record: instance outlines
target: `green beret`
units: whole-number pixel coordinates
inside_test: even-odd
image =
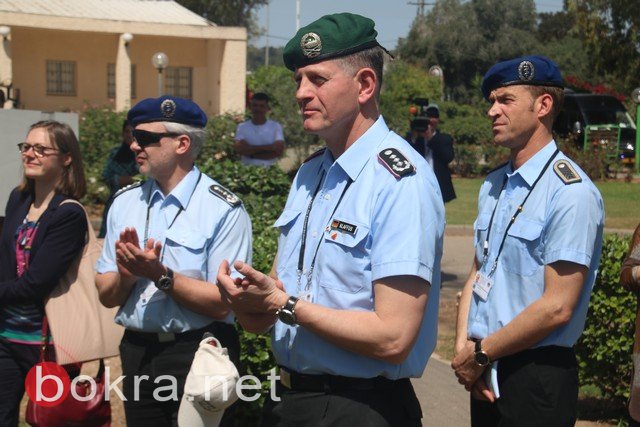
[[[293,71],[297,68],[329,59],[345,56],[380,45],[376,39],[378,33],[374,28],[375,24],[373,20],[356,14],[345,13],[326,15],[306,26],[299,29],[295,36],[288,42],[283,51],[283,57],[286,67]]]

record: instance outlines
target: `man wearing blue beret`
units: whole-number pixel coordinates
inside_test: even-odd
[[[409,378],[421,376],[436,343],[444,214],[442,198],[431,166],[402,138],[389,130],[378,109],[385,50],[377,43],[373,20],[357,15],[344,13],[325,16],[299,30],[284,49],[284,64],[295,73],[296,93],[305,131],[323,138],[327,146],[306,159],[295,178],[284,210],[275,224],[280,233],[274,277],[269,277],[238,261],[233,264],[245,280],[229,278],[228,264],[223,264],[218,277],[242,325],[255,332],[272,326],[272,348],[280,369],[276,393],[268,398],[263,411],[263,425],[294,426],[410,426],[421,425],[421,409]]]
[[[174,97],[164,96],[142,100],[130,110],[127,118],[134,128],[132,148],[141,174],[150,178],[144,182],[129,186],[117,193],[107,219],[107,231],[102,254],[97,264],[97,284],[101,301],[107,307],[121,306],[114,320],[126,328],[120,347],[127,424],[131,426],[175,426],[185,380],[196,350],[205,332],[212,332],[224,346],[235,363],[239,362],[239,342],[232,315],[214,283],[218,265],[227,257],[236,257],[247,262],[251,262],[251,223],[241,202],[235,195],[201,172],[194,163],[206,136],[206,115],[193,101]],[[222,425],[232,425],[229,410]]]
[[[584,171],[558,149],[551,130],[564,98],[562,77],[555,63],[541,56],[525,56],[496,64],[485,74],[482,86],[483,95],[491,104],[488,115],[492,123],[494,142],[510,149],[510,160],[489,173],[480,190],[478,204],[478,216],[474,224],[476,252],[460,303],[453,368],[458,379],[471,393],[471,417],[473,426],[573,426],[575,422],[578,387],[578,376],[574,345],[583,330],[590,296],[599,264],[604,220],[604,209],[601,195]]]

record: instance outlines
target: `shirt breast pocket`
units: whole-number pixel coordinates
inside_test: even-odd
[[[167,231],[165,239],[164,258],[166,260],[171,259],[175,265],[180,265],[180,272],[198,272],[206,270],[206,251],[207,239],[202,233],[194,230],[182,230],[176,229]],[[188,274],[190,277],[194,274]]]
[[[280,237],[278,241],[278,257],[282,259],[287,259],[292,256],[295,248],[300,239],[296,239],[292,237],[288,238],[297,220],[300,216],[301,210],[285,209],[280,216],[274,223],[274,227],[279,229],[280,233]]]
[[[366,246],[370,230],[368,226],[351,221],[337,221],[341,224],[346,224],[346,228],[355,227],[353,232],[345,231],[332,227],[324,233],[324,240],[320,249],[322,255],[318,255],[319,260],[322,264],[319,280],[321,288],[331,289],[354,294],[359,292],[366,286],[370,286],[370,253]]]
[[[542,249],[541,236],[543,228],[543,224],[522,218],[518,218],[510,228],[501,257],[503,257],[505,271],[522,276],[529,276],[535,273],[538,268],[542,265]]]
[[[483,242],[486,237],[486,235],[489,225],[491,217],[490,213],[480,213],[477,218],[473,225],[474,231],[474,246],[477,248],[479,244]]]

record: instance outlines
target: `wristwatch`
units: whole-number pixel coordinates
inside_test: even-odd
[[[162,291],[166,292],[172,289],[174,282],[174,272],[170,268],[166,267],[167,272],[160,277],[156,282],[154,282],[156,287]]]
[[[482,350],[481,345],[481,341],[483,340],[479,340],[475,341],[475,348],[474,359],[477,365],[481,367],[485,367],[489,365],[491,363],[490,359],[488,355],[485,351]]]
[[[300,299],[291,295],[287,301],[284,306],[279,309],[276,314],[279,320],[288,325],[295,325],[297,321],[295,314],[295,306]]]

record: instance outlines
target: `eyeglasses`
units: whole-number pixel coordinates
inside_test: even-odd
[[[170,132],[166,133],[158,133],[142,130],[134,129],[132,132],[134,138],[140,147],[145,147],[152,144],[159,143],[162,138],[167,137],[176,137],[182,135],[181,133]]]
[[[35,155],[36,156],[41,158],[47,155],[47,151],[61,151],[51,147],[47,147],[40,144],[31,144],[24,142],[21,143],[17,144],[20,153],[25,154],[32,148]]]

